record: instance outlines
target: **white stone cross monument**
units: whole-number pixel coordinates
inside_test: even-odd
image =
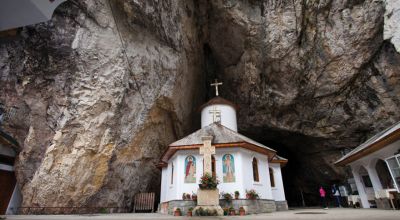
[[[216,90],[216,96],[219,96],[218,87],[219,86],[223,84],[222,82],[218,82],[218,81],[219,80],[215,79],[214,83],[210,84],[211,86],[215,86]]]
[[[198,189],[197,205],[193,211],[195,214],[199,208],[212,212],[216,211],[217,215],[223,216],[223,211],[219,204],[219,189]],[[212,155],[215,154],[215,146],[210,145],[214,136],[203,136],[202,139],[203,145],[199,149],[201,155],[203,155],[204,162],[203,163],[203,170],[204,174],[208,173],[212,175]]]
[[[203,172],[206,173],[212,174],[212,154],[215,154],[215,146],[213,146],[212,147],[211,142],[213,138],[212,136],[202,136],[203,146],[200,147],[200,154],[203,155],[204,162]]]

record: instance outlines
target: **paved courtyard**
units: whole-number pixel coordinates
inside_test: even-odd
[[[42,215],[38,216],[26,215],[22,215],[6,216],[6,220],[59,220],[66,220],[73,219],[84,220],[88,219],[93,220],[116,220],[149,219],[227,219],[265,219],[270,220],[281,219],[319,219],[328,220],[345,219],[376,220],[400,220],[400,211],[369,209],[359,209],[333,208],[328,210],[318,209],[296,209],[288,211],[246,216],[245,217],[237,216],[211,217],[176,217],[165,215],[150,213],[152,214],[106,214],[84,215]]]

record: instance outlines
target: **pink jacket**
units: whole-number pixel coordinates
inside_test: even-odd
[[[325,197],[326,193],[324,189],[322,187],[319,189],[320,197]]]

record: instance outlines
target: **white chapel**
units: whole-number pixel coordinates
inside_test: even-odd
[[[260,201],[267,201],[273,206],[271,210],[283,210],[287,209],[287,203],[285,197],[281,171],[281,168],[287,163],[287,159],[278,156],[276,151],[264,145],[242,135],[237,132],[237,106],[231,102],[218,96],[218,86],[223,83],[217,83],[210,84],[216,87],[216,96],[200,107],[201,113],[201,128],[193,133],[170,144],[162,156],[159,165],[162,171],[160,203],[162,209],[166,210],[171,209],[172,201],[182,200],[182,195],[196,193],[200,179],[203,174],[203,156],[199,150],[203,145],[202,137],[211,137],[211,144],[215,149],[215,154],[212,155],[212,161],[211,165],[212,175],[216,176],[220,183],[218,186],[219,192],[229,193],[234,194],[235,191],[239,191],[241,200],[246,199],[246,190],[254,190],[258,193]]]

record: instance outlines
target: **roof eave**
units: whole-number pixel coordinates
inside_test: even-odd
[[[367,146],[363,149],[349,156],[346,156],[346,155],[334,163],[334,165],[339,166],[343,166],[355,161],[365,156],[375,152],[396,141],[400,139],[400,129],[397,129],[383,138],[374,143],[371,144]]]
[[[233,143],[225,143],[211,144],[217,148],[239,147],[240,147],[260,153],[266,155],[270,158],[272,158],[276,155],[276,151],[258,146],[247,142],[237,142]],[[199,149],[199,147],[203,145],[201,144],[197,144],[193,145],[189,145],[173,146],[169,146],[166,151],[165,151],[161,157],[161,162],[167,163],[166,162],[179,150],[186,150]]]

